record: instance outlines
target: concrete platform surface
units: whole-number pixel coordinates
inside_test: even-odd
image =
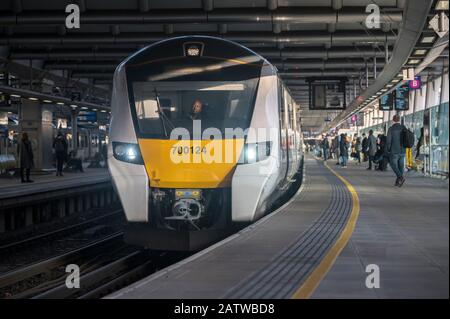
[[[346,169],[334,166],[332,160],[326,165],[308,156],[305,162],[306,176],[301,191],[281,209],[240,232],[182,261],[114,293],[106,298],[262,298],[291,298],[295,297],[328,298],[448,298],[449,278],[449,243],[448,182],[410,174],[403,188],[393,186],[394,179],[392,172],[367,171],[364,166],[349,165]],[[369,275],[373,275],[373,265],[379,269],[379,288],[368,288],[365,283]],[[347,238],[340,249],[339,245],[347,233]]]
[[[75,173],[62,173],[65,175],[61,177],[55,175],[55,173],[40,175],[32,175],[31,179],[35,182],[31,183],[21,183],[20,178],[0,178],[0,199],[3,199],[28,195],[75,187],[80,186],[84,186],[97,183],[108,182],[110,181],[110,176],[108,170],[104,168],[100,168],[96,169],[92,168],[88,168],[82,173],[79,172]]]

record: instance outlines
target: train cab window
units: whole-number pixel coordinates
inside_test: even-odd
[[[239,81],[222,82],[216,81],[143,82],[133,82],[133,88],[134,110],[140,135],[147,138],[169,138],[172,130],[176,128],[183,128],[188,130],[192,138],[198,138],[193,136],[194,120],[199,120],[202,131],[208,128],[217,128],[224,137],[227,128],[233,129],[240,128],[244,130],[248,128],[253,110],[258,78]]]

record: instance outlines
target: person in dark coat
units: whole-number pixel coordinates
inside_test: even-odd
[[[362,146],[363,160],[364,162],[368,161],[368,138],[367,138],[365,133],[362,134],[363,137],[362,142]]]
[[[340,136],[340,142],[339,146],[341,159],[341,166],[344,168],[348,167],[347,166],[348,158],[348,154],[349,144],[347,140],[347,135],[343,133]]]
[[[404,125],[400,124],[400,116],[396,113],[393,118],[394,124],[388,129],[386,145],[390,160],[389,159],[390,165],[396,176],[395,186],[402,187],[405,181],[404,173],[405,161],[406,148],[402,143],[402,132],[406,129]]]
[[[54,141],[53,143],[53,147],[55,150],[56,159],[57,165],[57,171],[56,176],[63,176],[62,172],[63,166],[63,164],[67,157],[67,152],[68,146],[67,142],[65,138],[61,132],[58,132],[57,136]]]
[[[372,163],[374,160],[375,155],[377,151],[377,140],[375,136],[372,134],[374,133],[372,129],[371,131],[370,129],[368,139],[368,143],[367,150],[369,158],[369,165],[367,169],[368,170],[372,170]]]
[[[29,140],[28,135],[25,131],[22,135],[21,140],[18,145],[19,162],[20,174],[22,183],[29,182],[27,183],[34,182],[30,178],[30,171],[34,166],[34,159],[31,142]],[[24,170],[26,175],[26,180],[24,174]]]
[[[383,134],[379,134],[378,137],[378,150],[375,156],[375,160],[378,164],[375,170],[384,171],[387,169],[388,160],[389,160],[387,152],[386,143],[386,136]]]

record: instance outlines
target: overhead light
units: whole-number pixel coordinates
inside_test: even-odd
[[[383,93],[381,92],[377,92],[376,95],[381,95]]]
[[[424,36],[423,38],[422,36],[421,43],[430,43],[434,42],[435,37],[433,36]]]
[[[62,102],[57,102],[58,105],[64,105],[64,103]]]
[[[80,108],[84,110],[89,109],[87,107],[83,106]]]
[[[418,49],[414,51],[413,55],[425,55],[427,52],[427,50],[423,49]]]
[[[396,83],[400,82],[400,79],[394,79],[390,82]]]
[[[435,10],[439,10],[437,11],[444,10],[449,10],[449,1],[447,0],[439,0],[436,5],[435,8]]]
[[[29,97],[28,99],[33,101],[37,101],[38,99],[34,97]]]
[[[43,102],[48,103],[53,103],[53,101],[45,99],[44,98]]]
[[[381,92],[385,92],[389,89],[385,88],[384,88],[381,90]]]
[[[408,62],[408,64],[417,64],[421,61],[418,59],[410,59]]]
[[[102,113],[106,113],[106,110],[101,110]]]
[[[389,88],[393,86],[393,84],[387,84],[386,87]]]
[[[73,104],[69,105],[73,108],[77,108],[78,106]]]
[[[12,97],[21,98],[21,96],[17,94],[11,94],[10,96]]]
[[[97,111],[97,109],[95,108],[91,109],[94,111]]]

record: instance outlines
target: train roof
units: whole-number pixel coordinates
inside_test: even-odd
[[[264,65],[269,66],[276,71],[276,68],[260,55],[246,47],[232,41],[216,37],[208,36],[202,36],[195,35],[191,36],[185,36],[172,38],[154,43],[144,48],[130,56],[120,64],[126,66],[138,66],[142,64],[158,61],[169,61],[175,58],[187,57],[190,51],[194,52],[198,51],[198,56],[212,58],[224,59],[255,64],[262,66]]]

